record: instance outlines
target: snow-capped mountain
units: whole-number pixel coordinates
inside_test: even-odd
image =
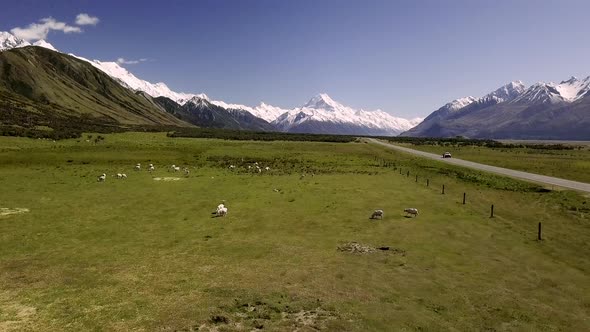
[[[72,54],[69,55],[88,62],[98,69],[104,72],[119,82],[119,83],[128,88],[137,91],[142,91],[153,97],[158,97],[162,96],[172,99],[180,104],[184,104],[188,100],[196,96],[203,98],[207,98],[206,94],[196,94],[173,92],[164,82],[153,83],[140,79],[115,62],[105,62],[97,60],[91,60]]]
[[[122,85],[130,89],[137,91],[142,91],[154,97],[164,96],[182,104],[193,97],[196,96],[207,98],[205,94],[195,94],[174,92],[164,83],[160,82],[155,84],[138,78],[127,70],[115,62],[105,62],[97,60],[92,60],[73,54],[68,54],[82,60],[88,62],[98,69],[104,72],[116,80]],[[13,48],[30,46],[31,44],[7,32],[0,32],[0,51]],[[40,40],[31,45],[47,48],[59,52],[54,46],[44,40]]]
[[[211,100],[204,94],[185,93],[172,91],[165,83],[153,83],[140,79],[115,62],[108,62],[88,59],[74,54],[68,54],[87,62],[116,80],[123,86],[135,91],[142,91],[153,97],[166,97],[182,106],[190,100],[193,108],[212,108],[209,104],[202,104],[206,102],[224,108],[236,117],[242,113],[241,117],[251,122],[250,115],[270,123],[278,129],[285,131],[342,134],[391,135],[396,135],[418,124],[422,119],[409,120],[395,117],[380,110],[372,111],[356,110],[336,102],[325,94],[320,94],[301,107],[293,109],[285,109],[267,104],[263,102],[257,106],[253,107],[237,104],[227,103],[223,101]],[[0,32],[1,50],[32,45],[7,32]],[[46,41],[40,40],[33,45],[43,47],[60,52]],[[204,105],[194,105],[195,101]]]
[[[474,101],[471,97],[465,98],[466,102],[452,102],[432,113],[421,123],[402,135],[409,136],[450,137],[458,135],[470,137],[488,138],[573,139],[590,139],[589,125],[590,119],[590,76],[580,81],[575,76],[558,84],[551,82],[547,83],[541,82],[534,84],[528,88],[520,81],[512,82]],[[456,107],[449,107],[452,103]]]
[[[497,103],[513,100],[519,96],[524,92],[526,88],[522,81],[513,81],[501,87],[489,94],[479,99],[480,102],[493,100]]]
[[[323,133],[340,134],[390,135],[396,135],[411,128],[421,121],[421,119],[409,120],[395,117],[387,113],[380,110],[373,111],[357,110],[343,105],[335,101],[326,94],[322,93],[309,100],[304,106],[290,110],[284,113],[272,122],[279,130],[289,132]]]
[[[477,100],[478,99],[472,96],[462,98],[456,99],[444,105],[441,109],[443,109],[449,112],[455,111],[463,108],[469,105]]]
[[[582,98],[590,89],[590,76],[581,81],[575,77],[574,77],[556,84],[552,82],[547,83],[541,82],[534,84],[521,95],[515,102],[534,103],[547,103],[554,104],[563,102],[570,103]]]
[[[566,101],[571,102],[575,101],[581,98],[590,91],[590,76],[589,76],[582,80],[580,80],[574,76],[570,77],[572,78],[562,82],[556,86],[556,89],[559,93]]]
[[[215,100],[210,102],[211,103],[227,109],[248,111],[247,112],[270,123],[279,117],[279,116],[288,111],[288,110],[273,106],[262,102],[257,107],[251,107],[239,104],[233,104]]]
[[[28,42],[15,36],[8,32],[4,32],[0,31],[0,51],[6,50],[9,49],[21,47],[29,46],[32,45]]]

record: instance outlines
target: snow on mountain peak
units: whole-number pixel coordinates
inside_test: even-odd
[[[198,95],[196,95],[186,101],[186,105],[190,103],[196,106],[197,106],[205,104],[205,105],[209,103],[208,99],[202,97]]]
[[[500,102],[509,101],[514,99],[521,95],[525,90],[525,85],[520,81],[513,81],[497,89],[491,93],[479,99],[482,101],[486,101],[492,99],[499,103]]]
[[[567,101],[571,102],[577,100],[585,95],[590,89],[590,76],[583,80],[580,80],[573,75],[571,78],[565,81],[560,82],[560,84],[556,85],[555,88],[563,98]]]
[[[127,70],[115,62],[105,62],[97,60],[91,60],[72,54],[70,55],[87,62],[116,80],[122,85],[130,89],[137,91],[142,91],[153,97],[167,97],[182,105],[183,104],[190,99],[195,96],[203,97],[207,99],[206,95],[200,93],[199,95],[186,93],[180,93],[172,91],[165,83],[161,82],[154,84],[138,78]]]
[[[443,107],[451,111],[455,111],[463,108],[476,101],[477,100],[476,98],[472,96],[456,99],[448,103],[444,106]]]
[[[538,103],[546,103],[573,102],[581,98],[590,91],[590,76],[583,80],[579,80],[576,76],[571,76],[568,80],[564,80],[558,84],[551,82],[547,83],[543,82],[539,82],[534,84],[523,92],[515,101]]]
[[[39,40],[32,44],[35,46],[37,46],[52,50],[58,52],[59,52],[53,45],[49,43],[44,40]]]
[[[309,100],[304,106],[304,107],[317,109],[329,109],[333,110],[342,107],[342,105],[333,100],[328,94],[324,93],[320,93],[314,97]]]
[[[576,76],[572,76],[567,80],[563,80],[565,81],[560,82],[560,86],[562,84],[572,84],[578,81],[578,78]]]
[[[422,119],[409,120],[401,118],[395,117],[381,110],[367,111],[362,109],[358,110],[343,105],[335,101],[326,94],[322,93],[314,97],[302,107],[289,110],[275,119],[272,123],[282,130],[287,131],[307,123],[328,123],[335,125],[342,126],[342,128],[351,127],[363,128],[369,132],[374,132],[387,133],[387,135],[396,135],[413,127],[417,122],[421,122]]]
[[[28,46],[32,45],[28,42],[15,36],[8,32],[0,31],[0,51],[16,48]]]

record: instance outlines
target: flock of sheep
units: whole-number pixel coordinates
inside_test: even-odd
[[[169,169],[169,171],[174,172],[178,172],[182,169],[180,167],[175,165],[171,165]],[[127,175],[124,173],[118,173],[112,176],[118,179],[126,179]],[[107,177],[107,176],[104,172],[102,175],[98,176],[97,181],[100,182],[105,182]],[[153,172],[156,168],[155,167],[152,163],[150,163],[147,168],[149,172]],[[134,167],[135,171],[141,171],[142,168],[141,163],[137,163]],[[184,167],[183,170],[184,174],[188,176],[190,173],[190,171],[188,167]]]
[[[218,206],[214,214],[218,217],[222,217],[227,215],[228,211],[227,207],[222,203],[218,205]],[[261,173],[263,169],[267,171],[271,170],[269,166],[262,168],[258,165],[258,162],[256,162],[252,165],[247,166],[247,170],[254,170],[259,173]],[[384,211],[380,209],[373,211],[370,219],[383,219],[384,215]],[[407,208],[403,211],[408,215],[413,215],[415,218],[418,214],[418,209],[414,208]],[[181,170],[180,166],[172,165],[167,170],[173,172],[178,172]],[[105,182],[107,177],[105,172],[98,177],[98,182]],[[127,175],[123,173],[118,173],[115,175],[117,179],[126,179]],[[151,162],[148,166],[148,171],[151,172],[155,171],[155,167]],[[189,167],[184,167],[183,171],[187,177],[190,173]],[[134,168],[137,172],[141,170],[141,164],[137,163]],[[230,165],[228,168],[231,170],[235,169],[237,167],[234,165]]]
[[[378,209],[373,212],[370,218],[371,219],[383,219],[384,215],[384,211],[380,209]],[[404,209],[404,211],[406,214],[407,215],[413,215],[415,218],[418,214],[418,209],[414,208],[408,208]]]

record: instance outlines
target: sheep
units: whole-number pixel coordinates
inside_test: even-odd
[[[268,167],[265,167],[265,170],[268,171],[270,170],[270,167],[266,166]]]
[[[128,176],[124,173],[121,174],[122,178],[122,179],[126,179],[127,177]]]
[[[173,172],[177,172],[180,171],[180,167],[179,166],[175,166],[173,170],[175,171]]]
[[[149,164],[149,166],[148,171],[151,172],[155,171],[155,168],[153,164]]]
[[[228,209],[225,207],[221,207],[223,208],[218,209],[216,213],[217,216],[220,217],[226,216],[228,212]]]
[[[222,203],[217,206],[216,213],[215,213],[217,217],[223,216],[227,215],[228,210],[223,203]]]
[[[235,165],[231,165],[230,164],[229,169],[234,169],[235,167]]]
[[[135,170],[137,171],[141,170],[141,164],[139,163],[135,166]]]
[[[370,218],[371,219],[375,219],[380,218],[378,219],[383,219],[384,214],[383,210],[379,209],[373,212]]]
[[[407,214],[411,214],[414,215],[415,218],[418,214],[418,209],[414,208],[406,208],[405,210],[404,208],[404,212]]]
[[[105,182],[106,180],[106,174],[103,173],[103,174],[98,177],[97,181],[100,182]]]
[[[174,171],[176,169],[176,165],[172,164],[174,165],[170,165],[172,166],[168,169],[169,173],[170,171]]]
[[[122,174],[121,173],[117,173],[116,175],[117,179],[122,179]]]
[[[189,167],[188,169],[186,166],[183,170],[185,175],[188,176],[190,173]]]

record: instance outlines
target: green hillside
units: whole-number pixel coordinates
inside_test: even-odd
[[[81,130],[98,127],[115,129],[122,128],[173,126],[182,127],[190,125],[166,112],[163,108],[153,102],[152,98],[142,93],[136,93],[122,86],[106,74],[87,63],[74,57],[38,47],[26,47],[0,52],[0,128],[29,128],[48,127],[55,130],[72,129]]]

